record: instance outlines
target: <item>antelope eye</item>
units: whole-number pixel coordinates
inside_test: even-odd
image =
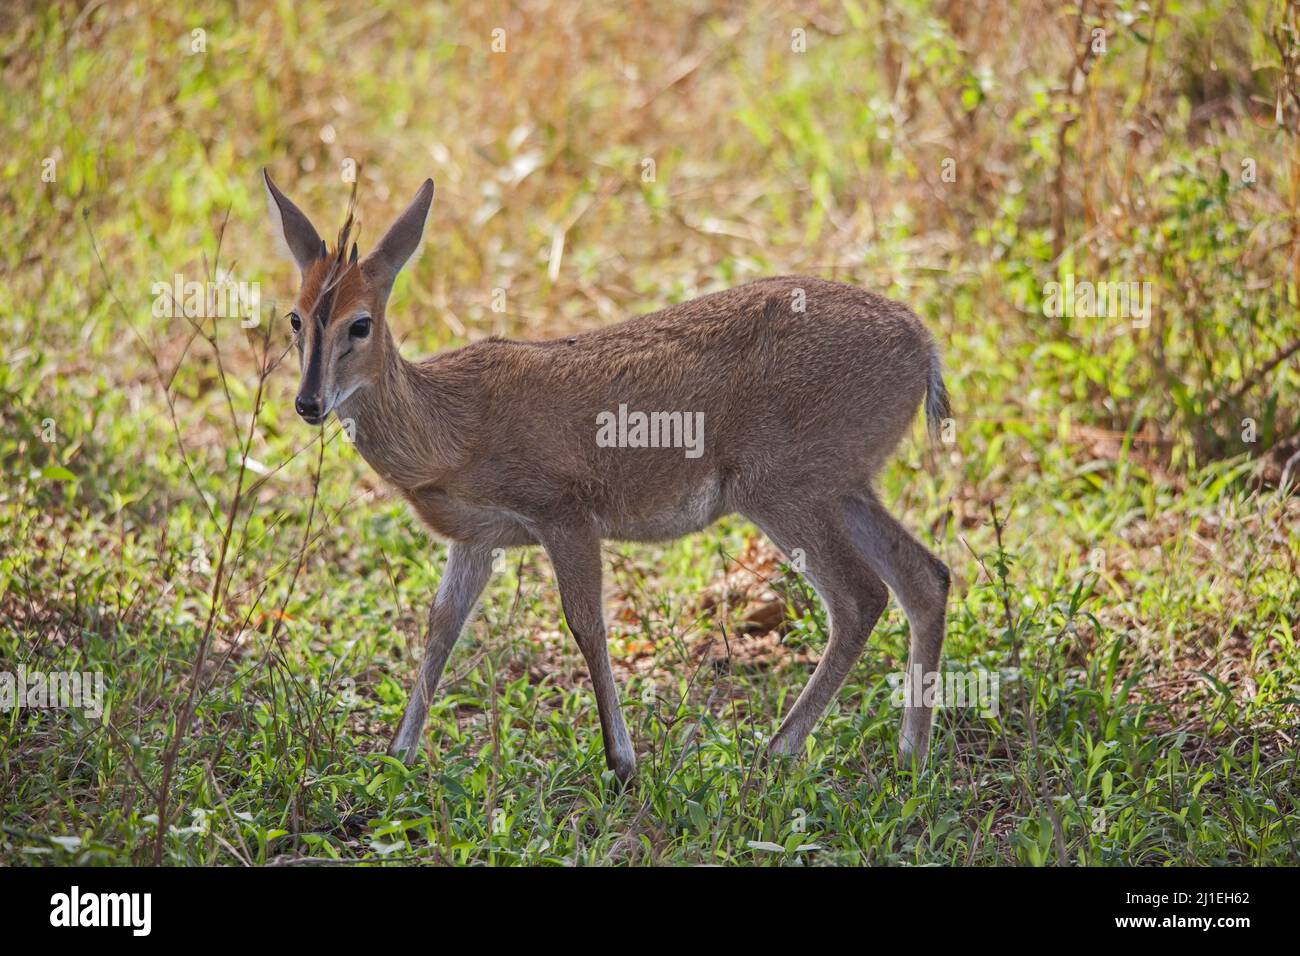
[[[294,332],[297,333],[301,331],[301,317],[295,312],[291,312],[289,317],[291,326]]]
[[[353,321],[349,329],[349,337],[356,339],[361,339],[365,338],[370,334],[371,328],[371,318],[368,316],[363,316]]]

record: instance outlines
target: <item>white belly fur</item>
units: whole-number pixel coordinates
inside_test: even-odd
[[[611,520],[603,516],[597,516],[603,537],[628,541],[658,541],[674,539],[706,527],[727,512],[723,505],[721,483],[715,476],[710,476],[675,504],[658,512]]]

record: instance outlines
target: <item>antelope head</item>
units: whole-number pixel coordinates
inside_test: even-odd
[[[289,316],[301,364],[301,381],[294,408],[307,423],[317,426],[349,396],[380,381],[387,363],[396,356],[396,346],[385,323],[386,305],[397,273],[419,249],[434,193],[433,180],[426,180],[407,209],[398,217],[373,252],[361,259],[353,233],[354,217],[351,207],[333,248],[323,241],[306,215],[278,189],[264,169],[263,174],[271,217],[288,256],[299,266],[302,285]]]

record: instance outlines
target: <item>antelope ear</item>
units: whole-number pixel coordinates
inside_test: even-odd
[[[385,300],[391,290],[393,282],[401,269],[420,248],[434,193],[434,184],[431,178],[425,180],[411,203],[392,225],[373,252],[366,257],[363,267]]]
[[[262,172],[267,195],[268,208],[273,221],[275,234],[280,241],[281,249],[305,272],[311,264],[322,256],[323,243],[312,224],[303,212],[277,188],[264,167]]]

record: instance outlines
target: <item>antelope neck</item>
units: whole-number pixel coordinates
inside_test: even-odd
[[[408,490],[434,480],[451,465],[460,444],[456,423],[450,420],[452,404],[440,399],[442,390],[433,375],[402,358],[388,330],[383,328],[384,354],[381,374],[376,380],[359,389],[341,403],[337,411],[339,419],[346,427],[351,419],[353,441],[365,460],[383,477],[402,490]]]

